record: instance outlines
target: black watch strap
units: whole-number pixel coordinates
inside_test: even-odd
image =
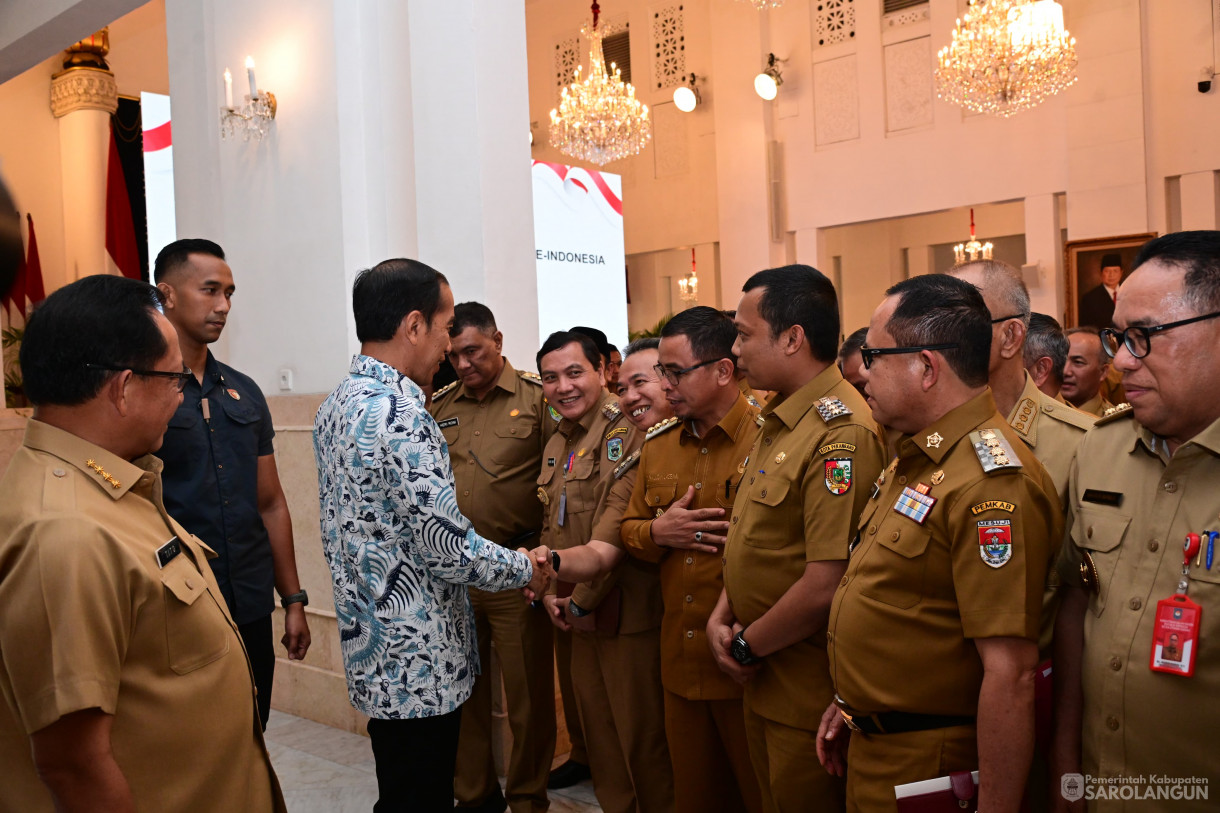
[[[309,602],[308,596],[306,591],[303,588],[300,592],[281,598],[281,606],[286,609],[288,607],[292,604],[297,603],[307,606]]]
[[[561,563],[559,552],[552,550],[551,553],[551,561],[552,567],[555,573],[558,574],[560,569],[560,561]]]

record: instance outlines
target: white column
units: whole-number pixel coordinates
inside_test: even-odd
[[[1217,228],[1217,199],[1218,193],[1217,174],[1214,170],[1183,174],[1180,179],[1181,207],[1181,226],[1183,230],[1213,230]]]
[[[1064,309],[1063,262],[1063,245],[1058,203],[1056,194],[1044,194],[1025,198],[1025,232],[1027,265],[1039,265],[1037,275],[1026,274],[1025,278],[1030,290],[1032,311],[1049,314],[1062,322]]]
[[[109,151],[110,118],[118,106],[117,88],[113,74],[101,68],[76,67],[55,75],[51,83],[51,109],[59,124],[61,176],[64,219],[65,264],[68,282],[90,275],[107,272],[105,236],[106,175]]]

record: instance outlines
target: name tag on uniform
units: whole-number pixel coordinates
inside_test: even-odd
[[[1116,507],[1120,506],[1123,500],[1123,494],[1119,492],[1115,492],[1091,489],[1086,489],[1082,497],[1082,502],[1090,502],[1103,505]]]
[[[178,537],[174,536],[160,547],[156,552],[159,567],[164,568],[171,561],[182,552],[181,542]]]
[[[459,418],[457,417],[446,419],[439,422],[438,423],[439,428],[443,429],[457,426],[459,425]]]

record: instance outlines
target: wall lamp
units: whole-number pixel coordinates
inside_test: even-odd
[[[783,82],[779,65],[787,60],[777,59],[773,53],[769,53],[766,67],[754,78],[754,86],[756,93],[763,99],[769,101],[776,99],[778,88]]]
[[[275,94],[258,89],[255,77],[255,66],[253,58],[248,56],[245,62],[250,93],[244,96],[244,103],[240,109],[234,106],[232,75],[227,67],[224,72],[225,104],[221,109],[220,120],[222,139],[234,138],[240,135],[243,140],[261,140],[269,130],[278,110]]]
[[[688,113],[693,111],[701,101],[701,95],[697,85],[697,78],[695,74],[691,73],[685,83],[674,90],[673,95],[674,104],[680,111]]]

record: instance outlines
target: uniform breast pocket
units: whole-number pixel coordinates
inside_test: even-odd
[[[495,445],[489,452],[489,458],[497,467],[510,468],[523,465],[537,459],[539,452],[539,444],[535,424],[522,420],[494,429]]]
[[[665,510],[676,500],[676,479],[646,484],[645,492],[645,503],[654,515],[658,509]]]
[[[221,610],[207,593],[206,579],[189,563],[186,553],[181,553],[168,563],[161,573],[161,579],[166,591],[165,595],[167,647],[170,667],[176,674],[187,674],[215,661],[227,654],[230,646],[231,629]]]
[[[1096,581],[1096,589],[1092,591],[1092,605],[1095,615],[1100,616],[1104,610],[1109,596],[1112,582],[1122,550],[1121,544],[1131,520],[1129,516],[1112,511],[1085,507],[1081,509],[1079,520],[1072,526],[1071,535],[1074,543],[1086,556],[1082,557],[1086,568],[1091,560],[1093,573],[1089,573],[1087,579]]]
[[[213,400],[218,401],[224,412],[225,417],[240,429],[252,428],[260,420],[260,412],[249,403],[222,396]],[[257,457],[259,440],[257,431],[240,431],[233,434],[232,438],[226,438],[226,443],[236,445],[235,452],[241,456]]]
[[[803,525],[797,508],[794,524],[783,520],[781,513],[786,510],[782,505],[791,491],[791,482],[783,478],[763,476],[752,486],[745,503],[743,513],[749,512],[752,516],[742,516],[740,521],[748,522],[750,531],[746,534],[744,542],[752,547],[775,550],[797,541],[792,538],[791,529]]]
[[[595,458],[593,454],[587,454],[576,457],[568,474],[565,483],[566,503],[566,512],[571,513],[578,513],[593,510],[596,506],[597,498],[596,479],[594,475]]]
[[[893,520],[876,526],[871,524],[860,533],[876,535],[876,543],[863,566],[867,572],[861,594],[887,605],[902,609],[914,607],[924,597],[927,562],[927,551],[932,531],[913,522]]]

